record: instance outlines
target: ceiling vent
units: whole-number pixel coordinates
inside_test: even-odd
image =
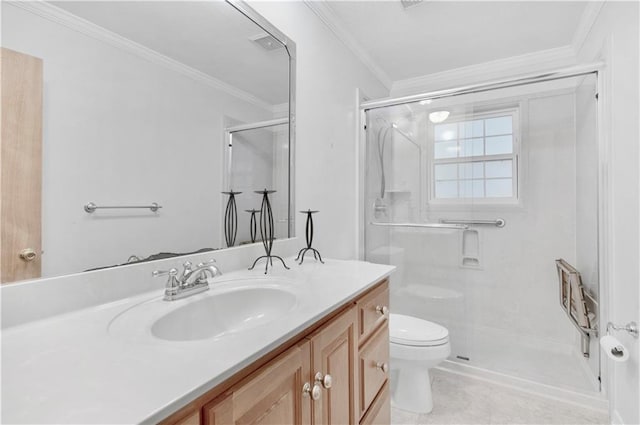
[[[256,36],[250,37],[250,40],[254,42],[267,51],[271,51],[279,49],[285,47],[281,43],[272,36],[268,34],[261,34]]]
[[[400,0],[400,1],[402,5],[405,10],[411,7],[418,5],[424,1],[422,0]]]

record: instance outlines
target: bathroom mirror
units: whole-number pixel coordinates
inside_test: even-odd
[[[237,198],[238,208],[236,246],[249,242],[250,216],[243,209],[260,208],[262,198],[252,190],[275,189],[272,199],[276,239],[293,237],[292,176],[295,44],[243,2],[153,1],[2,2],[2,76],[3,100],[2,165],[2,283],[40,277],[50,277],[227,247],[224,235],[225,208],[232,182],[229,175],[241,175],[248,185]],[[229,162],[228,136],[243,126],[253,130],[238,135],[237,140],[246,140],[236,161]],[[276,127],[263,129],[255,123],[277,122]],[[9,87],[23,89],[24,93],[9,93]]]

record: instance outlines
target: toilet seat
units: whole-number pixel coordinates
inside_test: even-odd
[[[448,330],[444,327],[435,323],[409,316],[398,314],[390,314],[389,326],[390,334],[390,342],[396,344],[420,347],[439,346],[449,343]]]

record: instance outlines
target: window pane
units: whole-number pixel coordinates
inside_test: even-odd
[[[512,179],[496,179],[494,180],[486,180],[486,197],[512,197],[513,195]]]
[[[481,162],[474,162],[472,163],[466,163],[460,164],[460,178],[462,179],[483,178],[484,174],[483,167],[484,169],[484,164]]]
[[[491,118],[485,120],[485,128],[487,136],[495,135],[499,135],[510,134],[513,132],[512,127],[512,116],[503,116],[505,117]]]
[[[504,136],[486,137],[486,155],[507,154],[512,153],[513,149],[513,145],[512,136],[508,135],[509,136]]]
[[[457,164],[445,164],[441,165],[435,165],[435,180],[456,180],[458,177],[458,168]]]
[[[480,198],[484,197],[484,184],[483,180],[461,180],[459,183],[460,193],[459,198]]]
[[[461,140],[460,157],[477,156],[483,156],[483,138],[477,139],[471,139]]]
[[[506,160],[502,161],[488,161],[485,166],[487,178],[512,177],[512,160]]]
[[[435,141],[442,141],[453,140],[457,138],[457,124],[453,123],[454,124],[441,124],[435,126]]]
[[[449,158],[453,158],[457,157],[458,151],[457,141],[453,141],[451,142],[438,142],[434,144],[434,159]]]
[[[459,137],[462,138],[483,137],[484,133],[483,134],[484,130],[483,126],[484,122],[483,120],[476,120],[472,121],[466,121],[459,123]]]
[[[443,182],[435,182],[435,190],[436,198],[458,198],[458,181],[445,181]]]

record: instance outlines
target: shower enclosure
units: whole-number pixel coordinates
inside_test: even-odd
[[[581,348],[581,335],[560,306],[556,260],[561,258],[579,270],[586,293],[599,301],[599,149],[597,119],[597,72],[593,70],[478,87],[474,89],[445,91],[403,99],[363,104],[366,128],[363,214],[364,218],[363,244],[365,260],[398,266],[391,280],[391,312],[411,315],[447,326],[452,346],[451,357],[441,366],[453,370],[488,372],[591,395],[600,391],[600,365],[597,338],[592,336],[586,351]],[[589,314],[594,325],[599,320],[597,309]]]
[[[237,244],[251,243],[251,211],[255,211],[257,223],[263,195],[254,192],[266,189],[277,191],[269,196],[274,219],[274,237],[278,239],[290,237],[292,228],[289,213],[289,126],[288,119],[273,120],[227,127],[225,133],[225,167],[224,188],[242,193],[236,196],[238,219]],[[260,230],[256,222],[256,241],[260,242]],[[220,205],[225,205],[226,200]]]

